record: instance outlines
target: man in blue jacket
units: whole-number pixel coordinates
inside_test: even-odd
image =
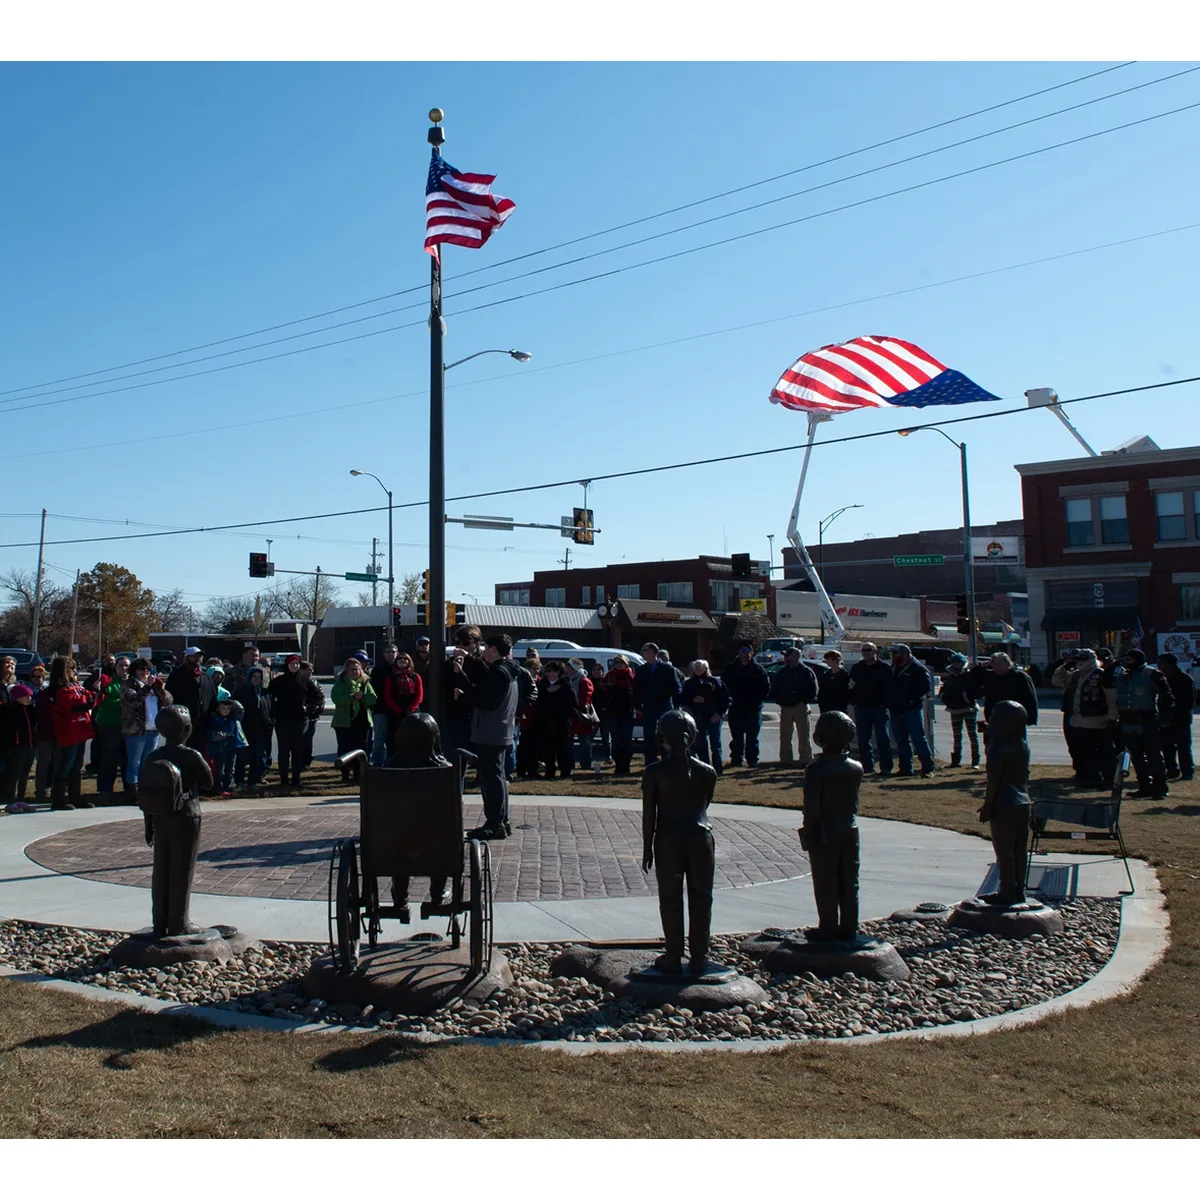
[[[912,657],[910,648],[904,644],[897,644],[890,647],[892,658],[891,676],[887,694],[887,704],[896,741],[900,768],[897,776],[910,778],[913,774],[913,755],[914,747],[921,766],[922,778],[934,774],[934,763],[924,728],[924,700],[931,690],[931,678],[926,668]]]
[[[658,721],[664,713],[677,707],[681,686],[678,675],[671,663],[658,661],[658,646],[647,642],[640,650],[645,663],[635,670],[633,688],[634,707],[642,713],[643,742],[646,766],[659,759],[659,744],[657,734]]]
[[[761,726],[763,704],[770,694],[770,682],[763,668],[752,660],[753,646],[744,642],[738,649],[737,658],[725,668],[721,678],[730,694],[731,700],[728,715],[730,734],[730,766],[741,766],[744,754],[747,766],[754,767],[759,763],[759,737]]]

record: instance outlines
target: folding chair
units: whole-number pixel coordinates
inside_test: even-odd
[[[1041,841],[1056,839],[1116,841],[1131,887],[1121,895],[1132,895],[1135,890],[1125,845],[1119,823],[1124,784],[1131,765],[1128,750],[1119,754],[1110,797],[1106,800],[1040,800],[1033,804],[1031,816],[1031,843],[1027,862],[1026,879],[1027,884],[1034,854],[1038,852]],[[1050,821],[1078,827],[1076,829],[1048,831],[1046,827]]]

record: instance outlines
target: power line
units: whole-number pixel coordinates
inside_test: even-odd
[[[1200,228],[1200,221],[1129,237],[911,286],[709,331],[601,353],[559,363],[527,368],[518,375],[494,375],[450,386],[471,387],[501,381],[506,382],[534,374],[571,368],[629,354],[645,352],[833,311],[840,309],[974,280]],[[59,448],[6,455],[13,460],[83,452],[218,433],[343,411],[427,395],[427,390],[422,389],[338,405],[324,405],[317,408],[216,426],[88,445],[65,449]],[[37,518],[39,513],[6,515],[24,518]]]
[[[775,224],[576,279],[459,310],[458,315],[465,315],[596,281],[800,224],[972,175],[1138,126],[1200,107],[1199,101],[1035,149],[865,198],[849,202]],[[160,380],[148,381],[80,396],[67,397],[6,409],[8,413],[52,406],[84,399],[92,399],[231,370],[240,367],[292,356],[426,324],[423,319],[408,323],[244,361],[206,369]]]
[[[446,294],[448,299],[456,299],[544,273],[561,269],[696,229],[911,163],[1159,84],[1200,70],[1200,66],[1193,66],[1170,74],[1018,122],[817,184],[812,186],[693,222],[522,273]],[[319,328],[165,366],[153,367],[104,380],[104,384],[142,377],[295,341],[423,307],[426,302],[421,301]],[[81,390],[94,384],[76,384],[1,400],[0,407]],[[410,328],[422,323],[417,321],[398,328]],[[88,395],[105,395],[111,393],[101,392]]]
[[[458,279],[497,269],[674,214],[910,139],[1135,65],[1135,59],[1108,67],[947,119],[757,181],[545,247],[463,272]],[[326,310],[318,313],[171,352],[156,355],[105,368],[0,392],[0,396],[30,391],[173,358],[350,311],[424,290],[423,283],[399,291]]]
[[[75,545],[216,532],[387,512],[386,504],[359,509],[186,529],[82,539],[63,539],[48,541],[44,545]],[[806,442],[675,463],[588,476],[591,484],[655,474],[700,466],[706,466],[805,450]],[[472,493],[447,498],[448,502],[458,503],[471,500],[536,492],[578,486],[578,477],[557,481]],[[1200,382],[1198,376],[1159,382],[1058,400],[1059,406],[1156,390]],[[943,427],[1036,411],[1026,406],[930,422],[910,428]],[[888,429],[834,438],[815,443],[815,447],[825,447],[896,435],[897,430]],[[419,508],[428,504],[427,499],[393,504],[393,510]],[[0,549],[32,548],[40,544],[36,541],[22,543],[0,544]]]

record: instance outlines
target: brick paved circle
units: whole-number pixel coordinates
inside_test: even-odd
[[[637,812],[617,809],[514,805],[510,813],[514,837],[492,845],[495,901],[619,898],[657,894],[654,878],[641,872],[641,815]],[[194,887],[196,893],[292,900],[325,900],[330,852],[337,839],[358,835],[358,809],[356,804],[284,810],[209,811],[204,817]],[[41,839],[26,848],[29,859],[51,870],[95,881],[149,888],[152,857],[140,819],[81,828]],[[778,881],[808,873],[808,865],[793,829],[745,820],[712,819],[717,852],[715,887],[725,889]],[[479,805],[467,805],[466,819],[471,827],[483,820]]]

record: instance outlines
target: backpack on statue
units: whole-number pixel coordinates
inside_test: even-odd
[[[176,815],[184,811],[186,804],[181,772],[175,764],[166,758],[157,758],[143,764],[137,787],[137,798],[139,806],[145,815],[155,817]]]

